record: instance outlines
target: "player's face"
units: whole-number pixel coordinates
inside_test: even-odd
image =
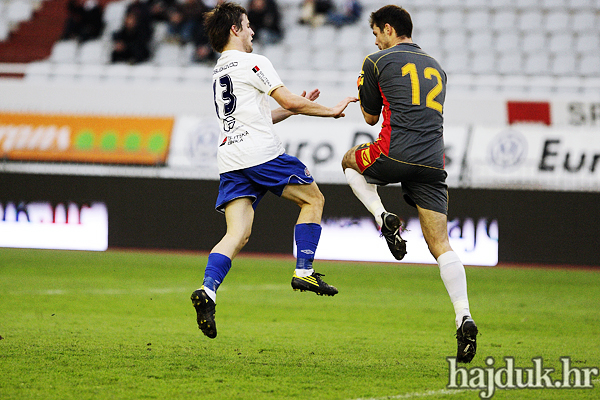
[[[253,50],[252,37],[253,39],[254,32],[250,26],[250,23],[248,19],[247,15],[243,14],[242,17],[242,28],[239,33],[244,47],[244,51],[250,54]]]
[[[375,45],[381,50],[391,47],[392,44],[390,36],[386,34],[385,29],[382,32],[378,26],[374,25],[373,28],[373,33],[375,37]]]

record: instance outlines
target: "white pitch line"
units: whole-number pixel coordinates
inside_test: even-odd
[[[452,390],[442,389],[440,390],[434,390],[423,392],[416,392],[389,396],[373,398],[358,398],[352,400],[377,400],[400,399],[408,399],[426,397],[440,395],[452,395],[460,393],[466,390]]]

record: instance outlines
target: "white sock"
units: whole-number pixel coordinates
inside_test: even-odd
[[[207,288],[204,286],[202,286],[202,288],[206,293],[213,301],[216,305],[216,292],[212,290]]]
[[[455,310],[456,318],[455,322],[458,330],[462,322],[463,316],[467,315],[470,316],[468,296],[467,293],[467,285],[465,269],[461,261],[454,251],[448,251],[438,257],[437,261],[439,266],[441,277],[449,295]]]
[[[312,275],[312,274],[314,271],[315,270],[311,268],[309,269],[295,269],[295,273],[297,277],[306,277]]]
[[[351,168],[346,168],[344,172],[348,183],[355,195],[375,218],[377,224],[380,228],[383,223],[381,216],[385,209],[377,192],[377,185],[367,183],[363,175]]]

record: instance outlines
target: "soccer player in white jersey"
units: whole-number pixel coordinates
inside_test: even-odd
[[[220,183],[216,209],[225,214],[227,229],[225,235],[209,254],[202,287],[192,293],[191,299],[196,310],[198,327],[208,338],[215,338],[217,334],[215,319],[216,291],[231,267],[231,261],[246,244],[250,235],[256,206],[267,191],[294,202],[301,208],[295,229],[297,261],[291,284],[294,290],[311,291],[319,295],[335,295],[339,290],[324,282],[312,266],[321,231],[320,223],[324,204],[324,198],[305,165],[296,158],[285,154],[283,145],[271,126],[295,114],[340,118],[349,103],[358,101],[356,97],[347,97],[331,108],[313,102],[320,95],[318,90],[299,96],[292,93],[284,86],[269,60],[263,56],[251,54],[253,49],[252,40],[254,34],[244,8],[238,4],[225,2],[205,14],[205,24],[211,44],[215,51],[222,54],[213,70],[213,88],[216,112],[221,124],[221,131],[217,157]],[[268,95],[282,107],[272,110],[269,106]]]

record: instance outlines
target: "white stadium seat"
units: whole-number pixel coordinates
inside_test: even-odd
[[[51,51],[50,60],[55,63],[73,63],[77,60],[78,45],[77,41],[73,40],[69,40],[67,41],[59,41],[54,44]]]

